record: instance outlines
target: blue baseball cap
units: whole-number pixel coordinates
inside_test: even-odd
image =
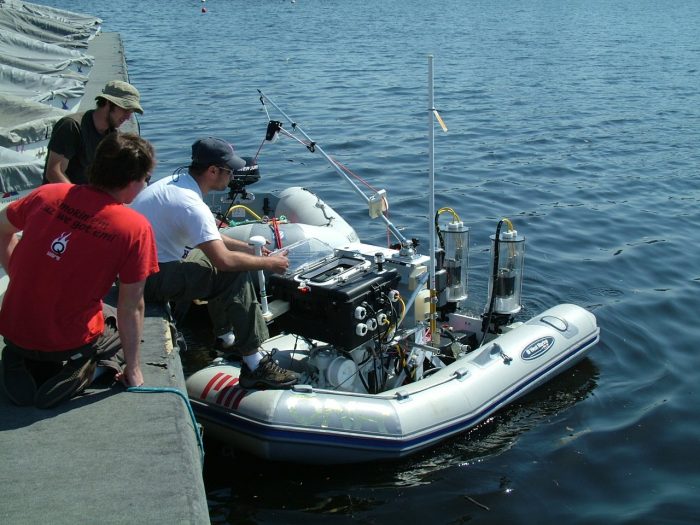
[[[235,154],[233,146],[224,140],[212,137],[207,137],[197,140],[192,146],[192,166],[206,167],[213,165],[223,167],[227,167],[235,172],[246,166],[246,162]]]

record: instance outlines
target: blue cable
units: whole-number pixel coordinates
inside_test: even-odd
[[[172,393],[176,394],[183,399],[190,415],[200,451],[202,467],[204,466],[204,447],[201,435],[198,431],[198,425],[188,397],[183,392],[178,389],[169,387],[146,387],[141,386],[137,387],[128,387],[126,392],[145,393]]]

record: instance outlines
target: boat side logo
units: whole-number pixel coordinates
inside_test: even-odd
[[[521,358],[527,361],[536,359],[545,354],[554,345],[555,341],[554,337],[548,336],[536,340],[523,349],[521,353]]]

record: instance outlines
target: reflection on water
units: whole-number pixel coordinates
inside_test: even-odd
[[[490,456],[501,453],[513,445],[521,434],[533,428],[547,423],[553,417],[587,397],[597,385],[598,371],[592,361],[585,359],[576,366],[503,409],[470,431],[419,455],[409,464],[407,469],[397,473],[396,482],[409,485],[422,482],[425,476],[431,475],[436,469],[448,468],[456,464],[465,465],[477,463]],[[576,439],[573,433],[562,440]]]

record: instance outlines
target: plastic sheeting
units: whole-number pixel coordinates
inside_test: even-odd
[[[68,11],[15,0],[0,0],[0,189],[3,193],[33,188],[41,183],[46,146],[55,122],[70,112],[58,107],[76,107],[84,94],[87,77],[78,70],[91,68],[95,59],[85,54],[82,49],[99,29],[100,19]]]
[[[0,95],[0,147],[10,147],[30,144],[46,140],[50,137],[53,126],[60,118],[70,113],[70,112],[41,103],[8,95]]]
[[[44,75],[0,64],[0,93],[58,106],[68,110],[67,100],[72,99],[79,100],[85,93],[85,83],[78,80],[49,75]],[[58,99],[64,104],[50,104],[54,99]]]
[[[47,43],[4,29],[0,29],[0,63],[37,73],[52,74],[63,72],[70,67],[78,72],[93,65],[94,58],[79,51],[65,48],[54,44]]]
[[[20,9],[9,7],[5,4],[0,4],[0,28],[22,34],[44,42],[57,44],[65,47],[80,48],[86,48],[88,41],[94,34],[93,30],[84,26],[76,27],[55,18],[33,14]]]
[[[34,15],[52,18],[68,24],[74,27],[79,27],[89,29],[102,23],[101,19],[96,17],[57,8],[25,2],[18,0],[0,0],[0,5],[4,4],[13,8],[22,10]]]
[[[6,148],[0,147],[0,194],[4,194],[21,191],[34,188],[40,185],[42,181],[44,160],[36,156],[17,152]]]

